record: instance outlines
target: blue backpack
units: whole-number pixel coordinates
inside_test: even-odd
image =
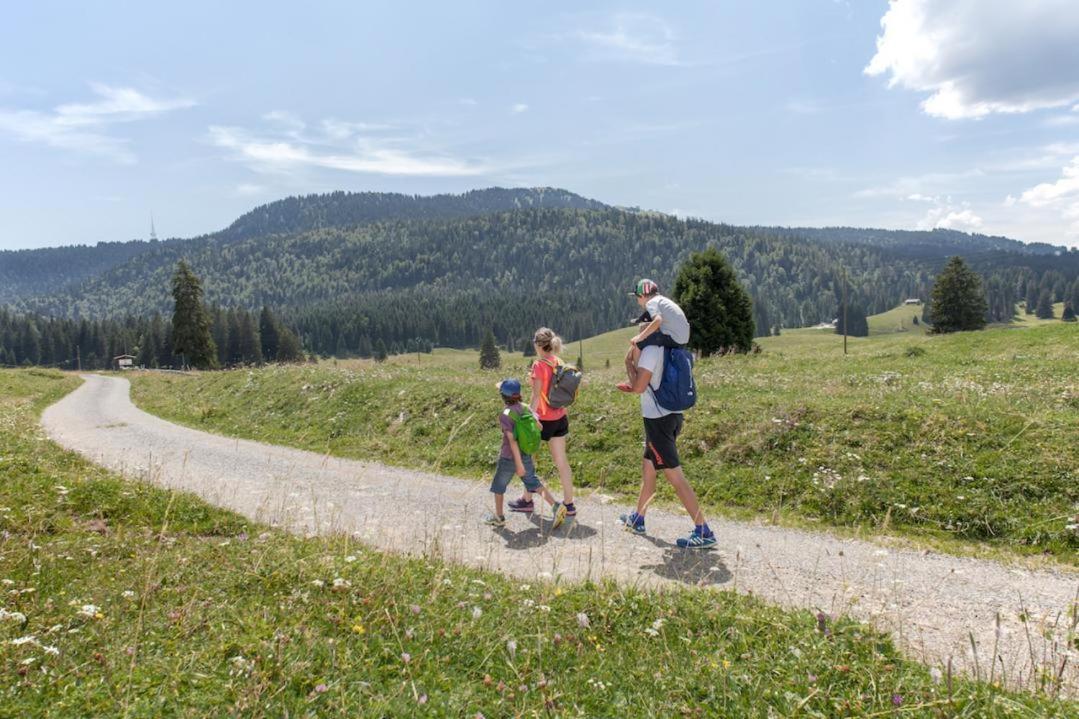
[[[680,412],[690,409],[695,405],[697,397],[695,381],[692,374],[693,362],[692,354],[688,350],[681,348],[664,348],[664,364],[659,388],[652,391],[657,404],[664,409],[673,412]]]

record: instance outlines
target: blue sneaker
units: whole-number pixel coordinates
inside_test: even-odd
[[[703,535],[697,528],[695,528],[687,537],[677,539],[676,544],[679,548],[688,549],[707,549],[713,547],[718,543],[714,533],[710,532],[707,536]]]
[[[634,512],[628,514],[624,514],[620,516],[619,520],[624,526],[626,530],[638,534],[645,534],[645,518]]]

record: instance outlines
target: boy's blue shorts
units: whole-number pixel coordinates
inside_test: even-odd
[[[510,482],[517,475],[514,459],[500,457],[490,489],[491,492],[500,495],[504,494]],[[539,492],[543,487],[534,470],[534,465],[530,455],[522,454],[522,461],[525,471],[525,475],[522,480],[527,491],[532,492]]]

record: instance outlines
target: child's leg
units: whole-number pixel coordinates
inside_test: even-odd
[[[504,516],[504,495],[509,483],[515,472],[515,466],[513,460],[500,457],[498,461],[494,478],[492,480],[490,490],[494,496],[495,508],[495,514],[500,517]]]
[[[525,474],[522,478],[527,493],[531,496],[531,494],[540,494],[547,503],[553,505],[556,501],[550,491],[541,482],[535,473],[533,459],[527,455],[522,455],[522,463],[525,469]]]
[[[497,516],[500,517],[504,516],[504,494],[494,494],[494,503],[495,507],[494,511]]]

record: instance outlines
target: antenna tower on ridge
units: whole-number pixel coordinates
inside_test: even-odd
[[[151,211],[151,224],[150,241],[156,241],[158,240],[155,229],[154,224],[153,215]]]

